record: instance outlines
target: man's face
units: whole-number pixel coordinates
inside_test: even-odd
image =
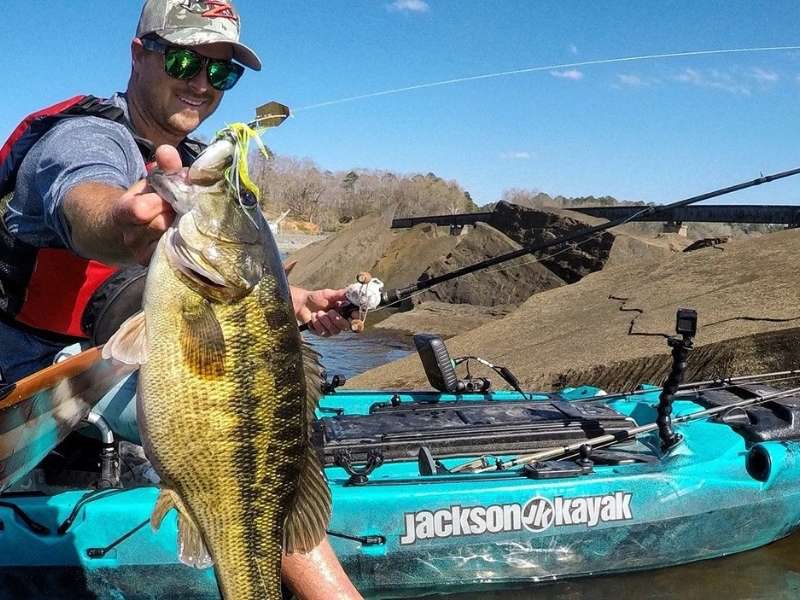
[[[194,77],[188,80],[181,80],[170,77],[164,70],[164,55],[139,46],[134,54],[134,67],[137,76],[136,80],[144,107],[149,117],[155,121],[154,125],[163,128],[171,134],[184,137],[193,131],[209,116],[215,111],[224,93],[210,86],[205,67]],[[230,45],[221,43],[193,46],[192,49],[202,56],[219,59],[231,59],[233,51]]]

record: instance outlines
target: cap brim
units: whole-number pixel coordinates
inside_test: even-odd
[[[249,68],[256,71],[260,71],[262,67],[262,64],[259,58],[255,53],[255,52],[248,47],[240,43],[233,43],[234,49],[234,58],[236,61]]]
[[[191,46],[214,43],[222,43],[231,45],[233,48],[233,57],[236,61],[249,68],[256,71],[260,71],[263,65],[255,52],[245,45],[238,42],[234,42],[218,32],[205,29],[191,29],[184,28],[177,30],[153,32],[165,40],[178,45],[187,46]]]

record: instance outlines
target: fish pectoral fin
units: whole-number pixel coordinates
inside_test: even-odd
[[[206,376],[222,376],[225,372],[224,362],[226,353],[225,343],[222,328],[215,315],[213,309],[207,301],[201,299],[193,302],[185,301],[181,309],[181,323],[179,337],[183,356],[189,367],[196,373]]]
[[[154,531],[158,529],[167,513],[174,508],[177,512],[178,538],[178,556],[180,561],[186,565],[201,569],[213,565],[213,561],[203,539],[199,529],[180,498],[173,490],[162,488],[150,519],[151,525]]]
[[[285,523],[284,530],[284,550],[289,553],[297,552],[307,553],[319,545],[325,537],[331,514],[331,494],[325,479],[322,468],[315,450],[309,446],[306,452],[306,459],[298,481],[296,494]]]
[[[147,349],[147,341],[144,311],[140,311],[127,319],[103,346],[102,355],[104,359],[112,358],[125,364],[138,366],[146,363],[148,358]]]

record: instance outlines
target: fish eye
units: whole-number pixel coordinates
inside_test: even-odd
[[[250,209],[255,207],[258,203],[256,196],[249,190],[245,189],[240,189],[240,201],[243,207]]]

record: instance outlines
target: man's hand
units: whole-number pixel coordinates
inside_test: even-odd
[[[321,336],[326,337],[336,335],[341,332],[350,330],[350,323],[335,310],[346,300],[344,289],[324,289],[311,291],[296,287],[290,286],[293,305],[296,317],[300,323],[309,323],[309,330]]]
[[[123,243],[138,263],[147,265],[160,238],[174,220],[175,214],[171,206],[151,189],[145,180],[140,180],[125,192],[112,207],[112,221],[119,229],[122,236]],[[166,172],[179,171],[182,165],[177,149],[171,146],[163,145],[157,149],[155,157],[158,168]]]
[[[63,211],[70,225],[73,245],[82,256],[111,264],[148,263],[158,240],[175,218],[172,208],[148,186],[146,180],[141,180],[126,190],[100,182],[89,182],[76,185],[68,191],[63,204]],[[160,146],[156,152],[157,167],[168,172],[178,171],[181,167],[180,157],[176,149],[170,146]]]

